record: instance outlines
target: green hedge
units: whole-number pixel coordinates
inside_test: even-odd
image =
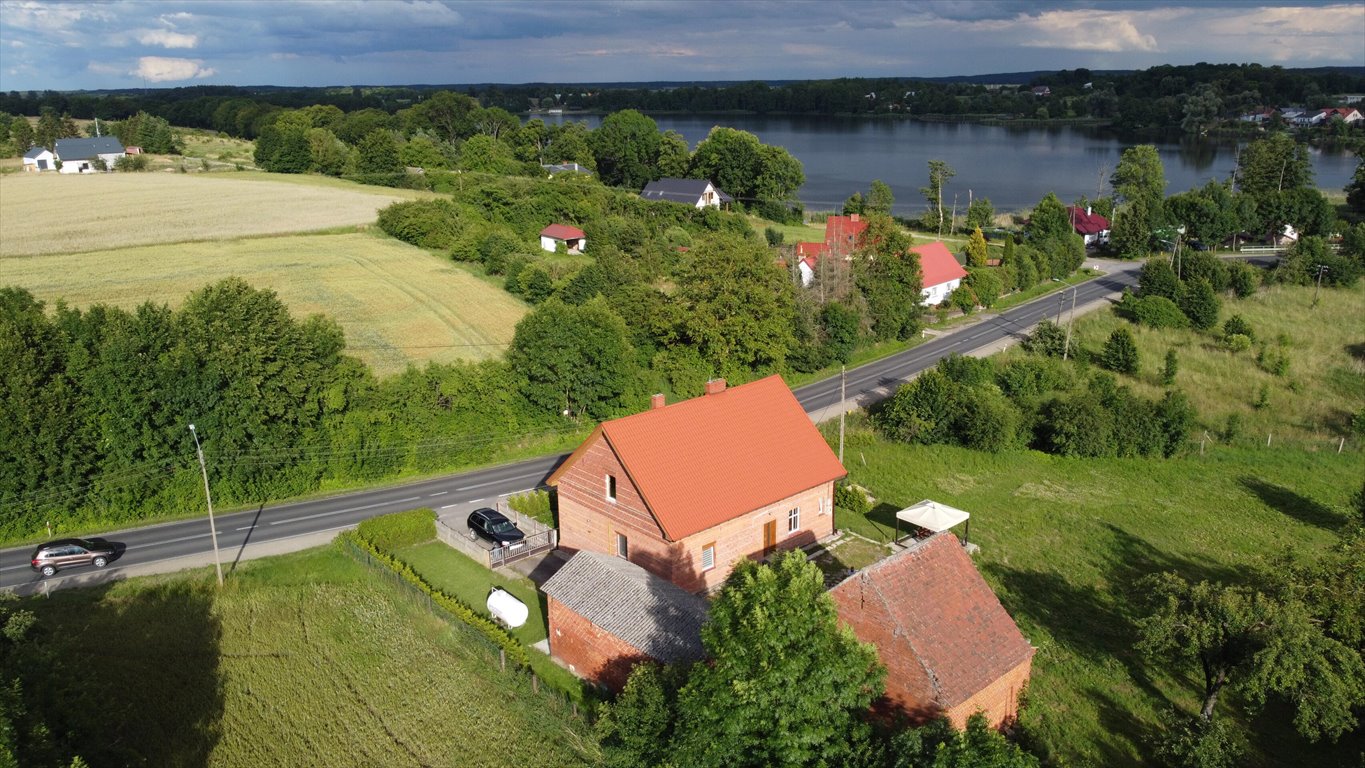
[[[478,631],[496,646],[505,651],[507,660],[522,668],[530,668],[530,658],[524,647],[503,628],[490,619],[481,615],[465,603],[430,584],[408,564],[378,547],[375,543],[367,539],[358,531],[343,531],[337,539],[351,544],[364,551],[402,578],[429,596],[434,603],[459,620]]]
[[[402,548],[430,541],[436,537],[435,520],[437,515],[432,509],[426,508],[384,515],[366,520],[359,524],[357,532],[361,537],[375,545],[381,551],[392,552]]]

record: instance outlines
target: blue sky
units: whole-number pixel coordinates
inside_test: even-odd
[[[491,2],[447,0],[240,0],[65,2],[0,0],[0,90],[166,87],[204,84],[301,86],[492,82],[496,83],[827,78],[847,76],[935,76],[1067,68],[1138,69],[1164,63],[1247,62],[1288,66],[1365,65],[1365,4],[1311,0],[1277,3],[1236,0],[1188,0],[1168,3],[1139,0],[970,0],[777,2],[640,0]]]

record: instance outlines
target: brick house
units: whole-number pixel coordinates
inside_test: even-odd
[[[693,595],[623,559],[588,551],[579,551],[541,587],[546,594],[551,651],[572,673],[619,691],[633,666],[644,659],[675,663],[700,660],[703,654],[699,631],[707,615],[706,599]]]
[[[975,711],[983,711],[991,725],[999,727],[1017,718],[1019,694],[1029,678],[1034,651],[973,564],[955,535],[945,532],[930,537],[849,577],[830,591],[841,619],[849,625],[859,640],[875,645],[882,663],[887,667],[886,694],[875,707],[884,714],[903,713],[916,722],[944,716],[960,729]]]
[[[782,379],[777,375],[729,389],[723,380],[708,382],[705,395],[667,406],[657,394],[649,411],[602,423],[546,481],[558,492],[559,547],[571,551],[588,551],[623,558],[693,594],[719,589],[737,560],[802,546],[833,535],[833,486],[846,472]]]

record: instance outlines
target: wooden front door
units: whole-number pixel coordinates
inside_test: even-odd
[[[763,530],[763,554],[765,557],[774,551],[777,545],[777,520],[771,520],[764,523]]]

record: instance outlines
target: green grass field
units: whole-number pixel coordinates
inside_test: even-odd
[[[231,766],[560,766],[594,764],[599,754],[584,725],[519,678],[498,672],[496,655],[468,641],[333,547],[242,564],[219,593],[210,571],[125,581],[99,589],[64,590],[27,601],[39,621],[34,647],[51,659],[52,677],[25,684],[40,698],[46,722],[68,731],[90,765]]]
[[[3,283],[22,286],[49,303],[61,299],[76,307],[105,303],[130,309],[148,300],[178,306],[190,293],[211,282],[230,276],[239,276],[255,287],[275,290],[297,318],[320,312],[338,321],[345,332],[348,352],[367,362],[379,376],[402,371],[407,365],[500,357],[526,307],[522,302],[473,275],[467,268],[374,232],[348,232],[223,240],[126,248],[80,254],[57,254],[4,260]]]

